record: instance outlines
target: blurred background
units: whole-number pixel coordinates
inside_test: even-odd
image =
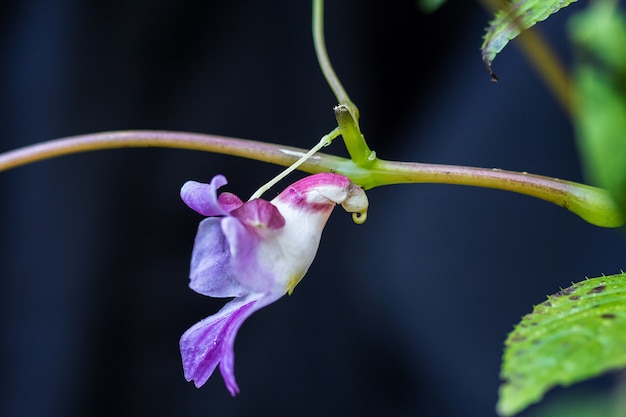
[[[199,390],[183,379],[177,340],[189,326],[218,310],[226,302],[201,296],[187,288],[189,260],[199,216],[179,201],[179,188],[188,178],[206,182],[219,172],[229,179],[228,190],[246,198],[281,168],[226,156],[179,150],[127,149],[68,156],[0,173],[0,415],[5,416],[494,416],[503,342],[515,323],[548,295],[588,276],[617,273],[623,268],[624,241],[618,231],[593,227],[565,210],[528,197],[497,191],[445,185],[403,185],[371,190],[368,222],[358,227],[338,208],[327,226],[317,258],[294,294],[255,314],[241,329],[236,344],[236,373],[242,394],[231,399],[218,372]],[[335,126],[332,108],[336,103],[317,66],[311,39],[311,4],[306,1],[259,1],[133,0],[125,1],[11,0],[0,5],[0,151],[64,136],[119,129],[161,129],[211,133],[309,148]],[[326,4],[326,35],[330,57],[342,82],[361,111],[361,125],[370,145],[381,158],[502,168],[582,181],[570,122],[515,46],[507,48],[493,63],[501,83],[492,84],[478,53],[488,16],[477,3],[452,0],[432,16],[420,12],[415,1],[346,0]],[[575,4],[539,27],[567,63],[570,55],[564,28],[567,16],[583,5]],[[611,375],[568,390],[556,389],[545,402],[611,391]],[[326,151],[344,155],[340,141]],[[521,415],[538,415],[541,405]]]

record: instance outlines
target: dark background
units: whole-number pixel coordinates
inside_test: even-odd
[[[142,149],[108,151],[63,157],[0,174],[0,415],[5,416],[492,416],[497,398],[498,372],[503,340],[516,322],[549,294],[587,276],[620,272],[625,245],[617,231],[593,227],[567,211],[538,200],[505,192],[444,185],[403,185],[371,190],[369,221],[358,227],[339,208],[328,223],[316,261],[294,294],[252,316],[241,329],[236,344],[236,373],[242,393],[233,400],[217,372],[200,391],[183,379],[177,341],[187,327],[216,311],[225,302],[200,296],[187,288],[188,262],[199,216],[179,201],[178,190],[187,179],[207,181],[219,172],[229,179],[228,189],[246,198],[280,168],[231,157],[178,150]],[[308,1],[117,1],[26,0],[3,2],[0,8],[0,151],[73,134],[122,129],[161,129],[203,132],[309,147],[335,126],[332,108],[336,103],[316,64],[310,33],[311,6]],[[570,122],[515,47],[507,48],[494,64],[502,82],[492,85],[477,52],[488,16],[476,3],[452,0],[433,16],[420,13],[413,0],[389,2],[350,0],[326,4],[327,42],[336,71],[361,111],[361,125],[370,145],[381,158],[504,168],[582,181]],[[540,27],[566,60],[569,55],[564,29],[566,16],[583,6],[576,4]],[[328,152],[344,153],[338,141]]]

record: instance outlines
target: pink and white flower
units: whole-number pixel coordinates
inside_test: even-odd
[[[240,392],[234,374],[234,343],[237,332],[245,320],[254,312],[291,292],[306,273],[316,254],[322,231],[335,205],[340,204],[349,212],[365,214],[369,205],[365,192],[344,176],[328,173],[322,173],[309,176],[291,185],[270,202],[260,199],[244,202],[232,193],[217,194],[217,189],[228,183],[223,175],[215,176],[209,184],[188,181],[181,189],[181,197],[190,208],[207,217],[199,225],[192,254],[190,276],[190,288],[201,294],[212,297],[234,297],[219,312],[195,324],[182,335],[180,345],[185,378],[199,387],[205,383],[218,365],[228,389],[233,396]]]

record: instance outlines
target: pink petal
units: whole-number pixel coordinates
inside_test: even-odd
[[[282,228],[285,224],[285,220],[277,208],[268,201],[260,199],[255,199],[245,203],[238,208],[230,212],[230,215],[238,219],[243,224],[264,229],[277,229]]]

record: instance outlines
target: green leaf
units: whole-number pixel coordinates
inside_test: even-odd
[[[514,0],[507,3],[506,7],[499,10],[495,13],[495,18],[491,21],[483,38],[483,43],[481,47],[482,58],[489,72],[496,81],[497,79],[491,68],[492,63],[498,53],[502,51],[509,41],[515,38],[523,30],[530,28],[538,22],[544,20],[561,9],[576,1],[577,0]]]
[[[533,312],[525,316],[506,340],[501,375],[503,382],[500,388],[497,410],[500,415],[511,416],[540,400],[547,391],[558,385],[567,386],[612,370],[626,366],[626,273],[590,279],[577,283],[550,296],[548,300],[534,307]]]
[[[566,390],[567,394],[562,394],[538,405],[531,413],[532,417],[618,417],[615,412],[620,405],[615,400],[615,392],[608,390],[596,390],[588,388],[586,389],[574,389]]]
[[[423,12],[430,13],[435,11],[441,7],[446,1],[447,0],[418,0],[418,6]]]
[[[584,169],[588,180],[598,186],[607,189],[623,213],[626,213],[626,19],[613,2],[602,1],[591,4],[585,11],[574,16],[569,23],[570,34],[575,45],[577,58],[574,73],[574,84],[576,96],[576,116],[574,120],[577,138]]]

